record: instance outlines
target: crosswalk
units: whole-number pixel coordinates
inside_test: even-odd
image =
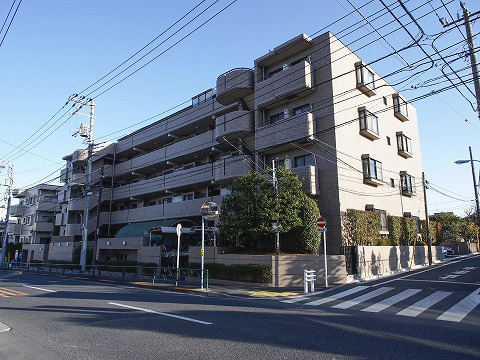
[[[385,287],[376,287],[359,285],[346,290],[330,294],[330,292],[296,297],[281,301],[290,304],[297,303],[307,306],[315,306],[324,305],[334,309],[352,309],[370,313],[379,313],[383,311],[389,311],[397,316],[414,317],[428,314],[437,320],[455,322],[460,322],[469,315],[475,314],[480,317],[480,287],[466,296],[461,296],[457,293],[446,291],[436,291],[432,289],[425,289]]]
[[[0,297],[5,298],[7,298],[13,296],[27,296],[30,294],[23,292],[7,288],[4,288],[0,287]]]

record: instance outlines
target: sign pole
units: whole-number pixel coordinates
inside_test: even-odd
[[[204,249],[205,233],[204,218],[202,215],[202,233],[201,252],[201,290],[205,289],[204,288]]]
[[[324,255],[324,259],[325,277],[325,287],[328,288],[328,275],[327,260],[327,256],[326,237],[326,229],[325,227],[323,234],[323,239]]]
[[[177,264],[176,262],[177,267],[176,286],[178,286],[179,276],[179,266],[180,248],[180,242],[182,225],[179,223],[176,228],[177,238]]]

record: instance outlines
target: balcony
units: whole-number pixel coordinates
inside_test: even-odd
[[[396,117],[403,122],[408,121],[409,121],[408,114],[408,106],[406,101],[398,94],[393,94],[395,95],[392,95],[394,107],[394,116]]]
[[[39,211],[51,212],[55,212],[60,210],[60,204],[59,204],[56,202],[40,202],[36,204],[36,210]]]
[[[74,163],[81,162],[85,162],[88,156],[88,150],[84,149],[86,150],[77,150],[72,153],[72,157],[71,161],[75,166],[76,164]]]
[[[85,205],[84,199],[82,198],[74,198],[76,199],[71,199],[67,206],[68,211],[84,211]]]
[[[251,94],[254,92],[254,86],[253,82],[254,74],[253,70],[246,68],[237,68],[219,76],[216,83],[217,95],[217,100],[220,104],[225,105],[231,104],[239,99]]]
[[[10,216],[17,217],[22,216],[24,215],[27,208],[25,205],[11,205],[10,210]]]
[[[12,196],[16,198],[21,197],[27,196],[26,195],[26,189],[13,189],[12,192]]]
[[[68,177],[69,173],[66,168],[65,168],[61,170],[60,175],[59,181],[63,182],[67,182],[68,181]]]
[[[82,234],[82,224],[67,224],[66,227],[66,231],[65,235],[67,236],[80,235]]]
[[[302,182],[302,188],[305,193],[312,195],[317,195],[317,188],[316,173],[315,168],[312,164],[300,167],[290,169],[295,173],[296,173],[298,177]]]
[[[284,70],[261,82],[257,83],[256,94],[256,108],[264,108],[272,104],[293,99],[310,94],[314,91],[312,67],[306,60],[299,63]]]
[[[214,172],[215,176],[215,181],[219,183],[225,183],[229,182],[229,180],[245,175],[254,168],[255,165],[253,160],[249,156],[245,155],[241,155],[239,156],[226,158],[215,162],[215,168]]]
[[[54,227],[54,223],[42,222],[36,222],[33,226],[33,231],[40,232],[52,232]]]
[[[315,127],[313,114],[309,112],[297,116],[288,118],[277,122],[273,124],[267,125],[261,128],[257,129],[255,143],[256,141],[256,149],[261,151],[270,148],[296,141],[306,140],[312,137],[315,132]]]
[[[115,175],[126,173],[150,166],[150,167],[158,163],[184,156],[190,155],[192,162],[194,159],[195,153],[196,153],[202,150],[209,149],[218,143],[214,139],[214,131],[208,131],[203,133],[181,140],[145,154],[136,157],[124,162],[120,163],[115,166]]]
[[[254,116],[253,112],[249,111],[242,110],[240,111],[235,111],[216,118],[216,140],[219,142],[225,141],[222,139],[224,138],[229,141],[233,140],[231,139],[243,138],[253,133],[254,129]]]
[[[66,225],[66,214],[60,213],[59,213],[55,215],[55,226],[59,226]]]
[[[113,198],[114,200],[153,193],[200,183],[207,183],[211,181],[213,177],[213,164],[205,164],[188,169],[176,171],[174,173],[163,175],[153,178],[140,181],[113,189]]]

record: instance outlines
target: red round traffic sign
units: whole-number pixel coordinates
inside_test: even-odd
[[[317,219],[317,227],[320,228],[325,228],[326,226],[326,219],[322,217],[321,217]]]

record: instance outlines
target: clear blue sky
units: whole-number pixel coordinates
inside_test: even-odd
[[[70,95],[79,92],[107,73],[158,35],[200,1],[123,0],[85,0],[81,2],[58,0],[23,0],[0,51],[0,116],[2,127],[0,134],[0,160],[14,148],[8,144],[19,145],[50,118],[65,102]],[[368,24],[353,32],[361,17],[358,13],[337,21],[353,9],[347,0],[323,0],[271,1],[237,0],[234,4],[210,22],[127,80],[95,99],[96,105],[95,137],[98,138],[162,112],[215,85],[217,75],[235,67],[252,67],[254,59],[281,43],[301,33],[311,35],[329,30],[347,44],[360,38],[350,46],[367,64],[392,51],[382,40],[366,45],[378,37]],[[468,158],[468,145],[472,146],[475,158],[480,159],[480,122],[468,102],[455,89],[414,103],[417,108],[423,164],[427,178],[450,195],[463,199],[473,199],[472,175],[469,165],[454,165],[455,160]],[[27,153],[15,159],[15,188],[26,186],[48,175],[61,166],[62,157],[83,146],[80,139],[69,136],[85,118],[75,116],[31,151],[52,161]],[[405,5],[412,12],[427,35],[439,34],[443,29],[432,6],[440,17],[450,17],[441,0],[421,1],[404,0]],[[397,50],[412,41],[403,29],[387,34],[399,28],[389,13],[371,21]],[[220,0],[211,9],[124,74],[127,74],[157,55],[232,1]],[[410,99],[447,85],[444,81],[431,87],[407,90],[411,86],[441,75],[442,64],[439,60],[434,68],[397,87],[406,87],[403,94]],[[469,204],[428,191],[430,211],[453,211],[462,216]],[[401,59],[391,57],[372,66],[378,74],[385,75],[404,66]],[[456,28],[433,43],[440,50],[462,40],[462,35]],[[379,0],[368,1],[350,1],[361,7],[362,14],[367,17],[383,9]],[[401,53],[409,64],[425,56],[418,48]],[[443,0],[453,17],[460,9],[458,1]],[[1,1],[0,17],[2,24],[13,1]],[[422,43],[425,50],[433,56],[432,37],[423,36]],[[465,2],[472,12],[480,10],[480,3],[471,0]],[[452,65],[457,70],[470,64],[459,57]],[[387,80],[392,83],[413,73],[407,71]],[[412,24],[406,26],[414,36],[419,35],[419,28]],[[473,103],[473,95],[464,87],[460,87],[461,92]],[[100,140],[114,140],[128,133],[124,132]],[[203,10],[215,0],[207,0],[198,8]],[[406,15],[400,8],[392,9],[397,16]],[[470,73],[469,69],[458,74],[467,80]],[[461,51],[463,46],[456,46],[449,51]],[[383,0],[388,4],[399,4],[394,0]],[[474,33],[480,31],[478,22],[474,26]],[[155,46],[179,26],[157,41]],[[406,24],[410,21],[404,16],[401,21]],[[349,34],[341,31],[347,28],[353,31]]]

